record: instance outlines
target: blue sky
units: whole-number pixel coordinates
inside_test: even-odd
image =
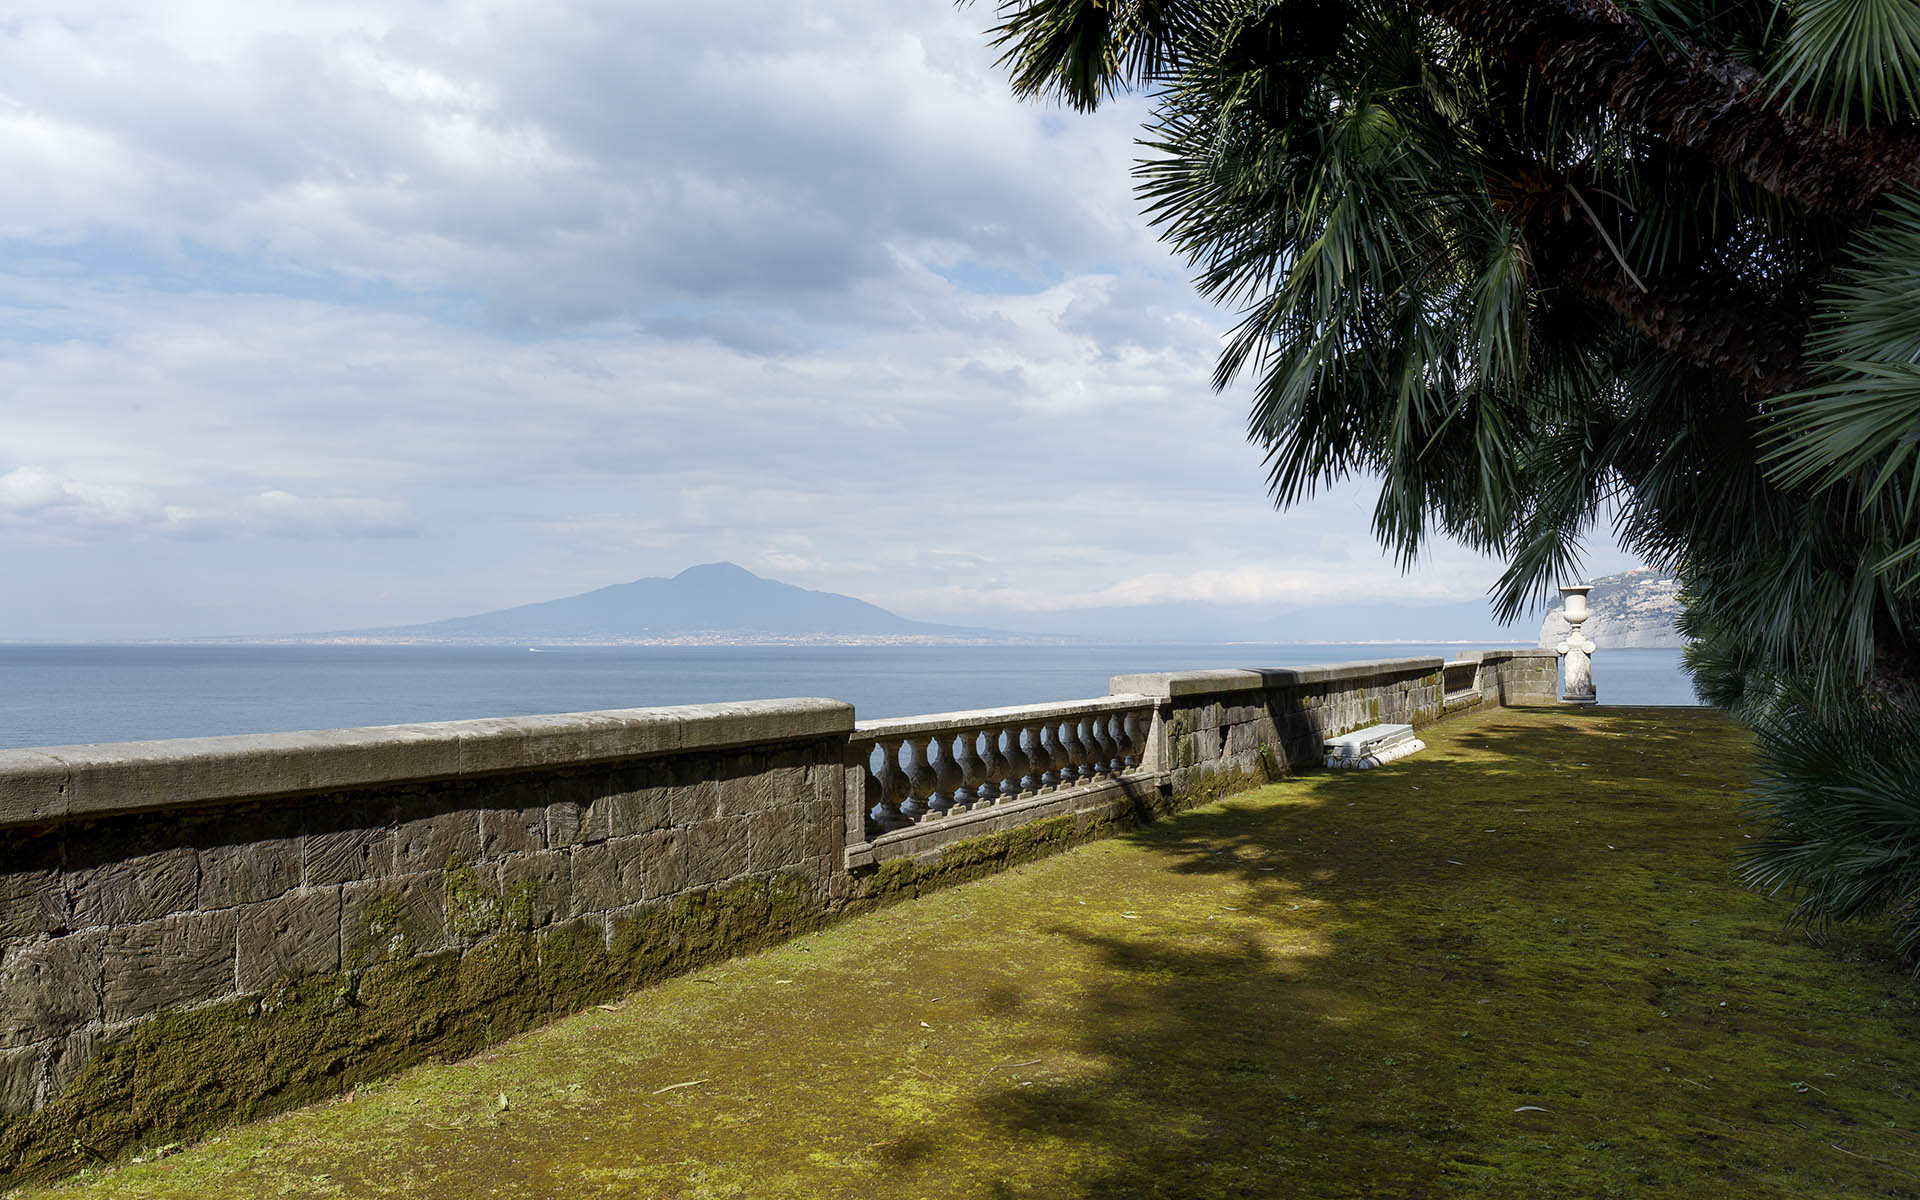
[[[1267,502],[1260,452],[1243,440],[1245,393],[1211,391],[1208,370],[1231,316],[1199,302],[1129,192],[1137,101],[1088,117],[1012,101],[981,33],[991,8],[891,3],[106,3],[14,4],[0,31],[0,227],[0,554],[0,639],[97,639],[291,632],[414,622],[539,600],[722,558],[801,585],[855,594],[917,618],[1014,627],[1092,606],[1148,631],[1174,605],[1326,614],[1387,602],[1446,607],[1401,637],[1474,636],[1497,565],[1445,545],[1405,577],[1373,546],[1365,480],[1282,514]],[[1595,574],[1633,565],[1600,533],[1588,563]]]

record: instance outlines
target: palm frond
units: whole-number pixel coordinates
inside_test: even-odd
[[[1909,0],[1798,0],[1789,6],[1792,16],[1769,74],[1777,95],[1788,105],[1801,104],[1845,130],[1852,123],[1869,125],[1900,120],[1920,109],[1920,6]]]

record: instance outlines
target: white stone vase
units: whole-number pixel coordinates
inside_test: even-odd
[[[1597,646],[1579,628],[1589,618],[1588,595],[1592,585],[1571,585],[1558,588],[1564,599],[1564,614],[1570,627],[1568,635],[1556,648],[1564,663],[1563,700],[1568,703],[1591,704],[1598,702],[1592,674],[1591,657]]]

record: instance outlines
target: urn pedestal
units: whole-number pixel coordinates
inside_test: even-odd
[[[1589,616],[1587,595],[1592,585],[1577,585],[1558,588],[1564,599],[1564,612],[1570,628],[1567,636],[1556,648],[1563,660],[1563,700],[1568,703],[1591,704],[1598,702],[1592,675],[1591,656],[1597,646],[1580,629]]]

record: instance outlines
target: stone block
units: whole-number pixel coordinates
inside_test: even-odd
[[[101,933],[93,932],[41,940],[16,948],[0,967],[0,1047],[15,1047],[59,1036],[100,1017],[101,960]]]
[[[207,913],[187,913],[106,931],[102,941],[102,1016],[109,1022],[118,1022],[230,995],[235,991],[236,910],[224,910]]]
[[[544,927],[570,915],[572,902],[571,877],[571,855],[566,851],[540,851],[505,859],[499,865],[500,883],[509,927],[525,929]]]
[[[590,835],[589,827],[590,807],[571,800],[550,803],[546,808],[546,842],[550,849],[567,848],[585,842],[605,839],[604,820],[598,838]]]
[[[108,1047],[117,1037],[95,1026],[89,1025],[75,1030],[65,1038],[55,1042],[49,1049],[45,1069],[43,1104],[50,1104],[59,1100],[69,1085],[80,1073],[96,1052]]]
[[[803,853],[810,857],[827,857],[838,858],[843,848],[843,823],[846,818],[845,805],[833,799],[814,800],[802,806],[805,829]],[[865,817],[861,815],[862,829]]]
[[[347,884],[341,890],[340,942],[343,967],[353,969],[392,958],[436,952],[447,944],[444,872],[436,871]]]
[[[424,813],[408,819],[404,812],[395,830],[393,844],[394,867],[399,874],[444,870],[452,860],[471,862],[479,858],[480,842],[479,819],[472,809],[453,809],[445,811]]]
[[[1238,755],[1256,749],[1260,740],[1257,727],[1250,722],[1227,727],[1224,752],[1229,755]]]
[[[853,707],[843,702],[811,698],[755,701],[465,721],[439,726],[457,734],[459,745],[458,774],[472,775],[507,770],[722,750],[769,742],[843,736],[854,729]]]
[[[637,858],[642,874],[642,896],[650,900],[672,895],[688,889],[689,863],[687,848],[687,831],[675,829],[653,831],[638,838]]]
[[[199,873],[196,907],[204,910],[267,901],[299,886],[303,876],[304,848],[301,837],[264,837],[259,840],[242,840],[245,831],[236,829],[229,832],[236,840],[226,844],[203,846],[197,850]]]
[[[774,871],[795,865],[806,857],[807,829],[806,811],[802,805],[793,804],[756,813],[749,817],[748,870],[756,872]]]
[[[72,769],[63,757],[32,750],[0,750],[0,826],[28,825],[62,818],[69,813],[71,806]]]
[[[23,1115],[37,1107],[44,1064],[49,1051],[43,1045],[0,1050],[0,1117]]]
[[[750,755],[746,773],[723,779],[718,787],[717,812],[720,817],[746,816],[801,802],[807,798],[810,791],[804,766],[789,766],[755,769]]]
[[[604,809],[608,816],[610,836],[621,837],[635,835],[666,827],[673,823],[672,803],[673,789],[663,784],[624,791],[606,797],[596,803],[596,809]]]
[[[63,882],[73,907],[73,922],[76,927],[125,925],[148,921],[194,907],[198,880],[198,859],[194,850],[184,846],[147,849],[172,830],[163,822],[155,822],[156,828],[142,831],[126,842],[107,833],[89,849],[100,855],[94,862],[68,869]]]
[[[571,913],[575,915],[606,913],[637,901],[641,895],[641,869],[638,861],[636,837],[573,847],[570,853]]]
[[[807,768],[812,800],[838,802],[844,797],[846,782],[846,767],[837,761],[814,763]]]
[[[697,822],[712,820],[719,814],[718,783],[712,778],[677,780],[669,797],[671,824],[678,826],[691,825]]]
[[[866,768],[861,766],[842,767],[842,790],[837,802],[844,826],[843,835],[845,845],[855,845],[866,841],[868,837],[867,821],[873,801],[869,798]]]
[[[547,810],[545,806],[508,808],[482,808],[479,814],[480,833],[479,856],[485,859],[496,859],[546,850]]]
[[[9,830],[4,855],[0,860],[0,940],[67,932],[72,915],[60,870],[62,850],[60,839],[53,835],[29,836]]]
[[[303,885],[317,887],[390,876],[395,873],[391,802],[366,800],[310,807],[304,848]]]
[[[260,993],[282,980],[292,981],[318,974],[336,972],[340,966],[341,888],[331,887],[292,892],[265,903],[247,906],[239,911],[236,966],[237,989],[243,993]]]
[[[702,887],[718,883],[745,872],[748,868],[749,825],[747,818],[736,817],[697,822],[685,828],[686,883],[687,887]]]

